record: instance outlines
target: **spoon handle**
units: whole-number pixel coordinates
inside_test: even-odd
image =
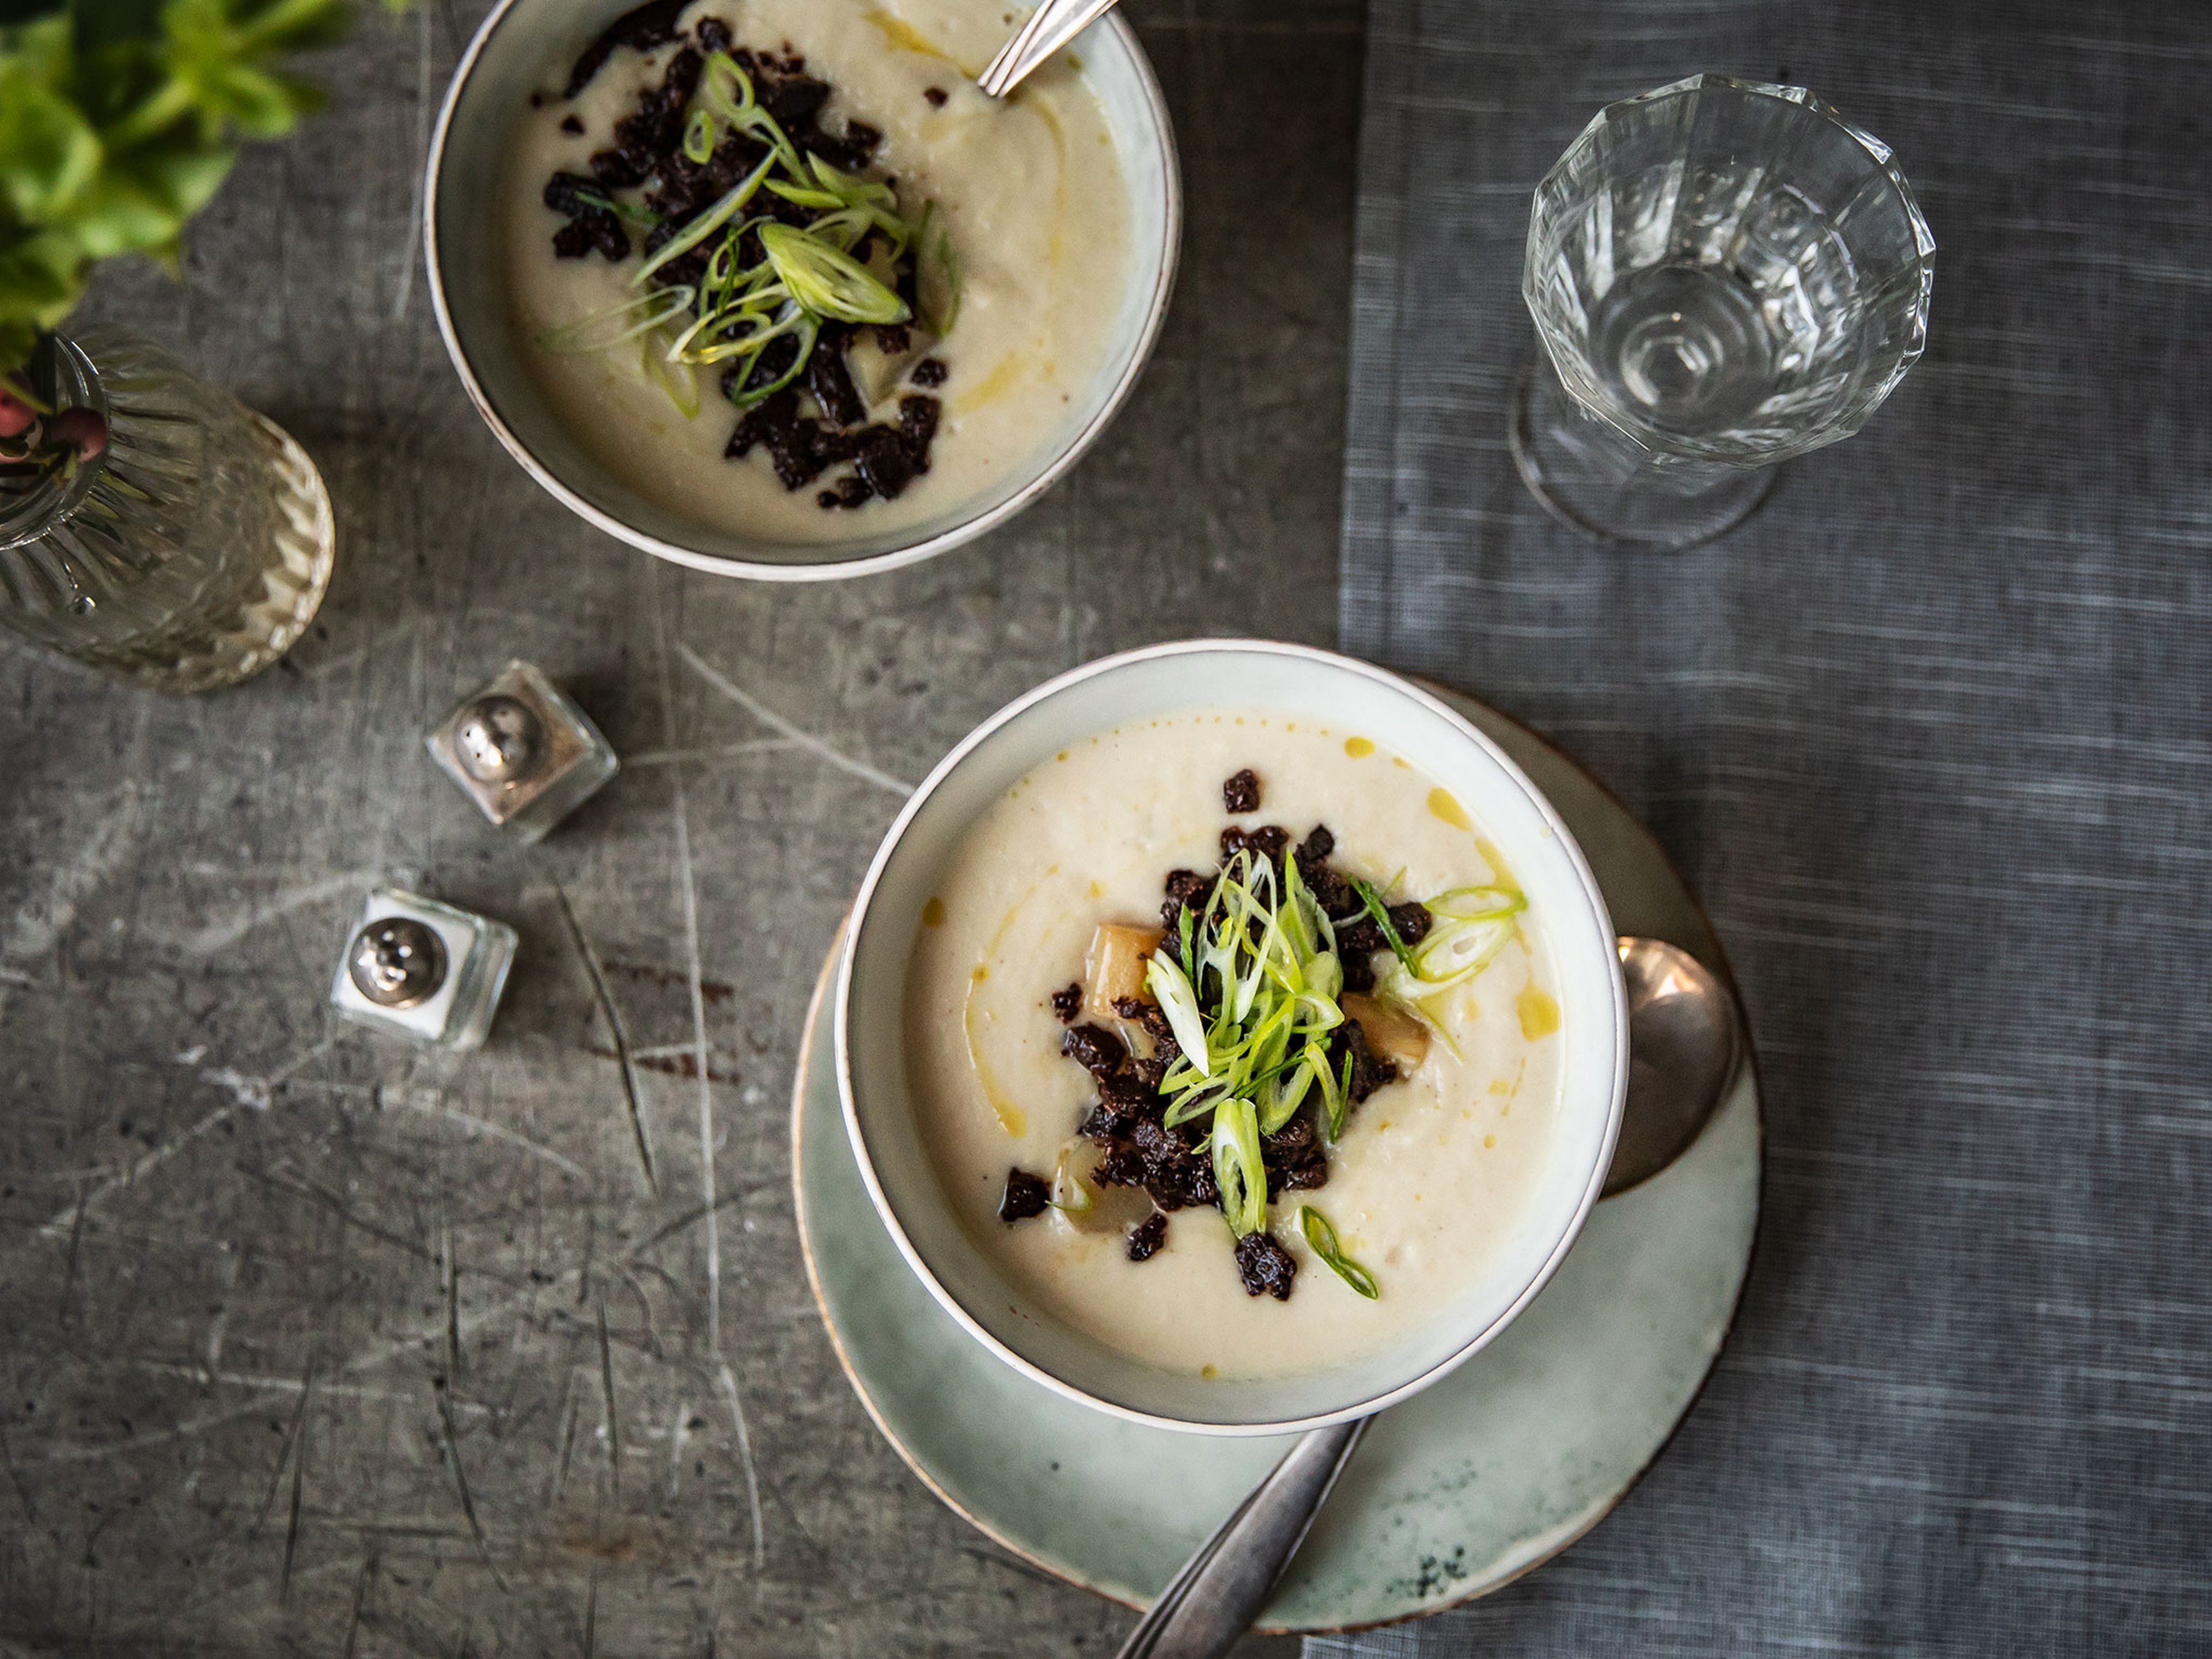
[[[1002,99],[1033,71],[1115,5],[1118,0],[1045,0],[980,76],[976,83],[988,95]]]
[[[1296,1552],[1371,1419],[1362,1419],[1309,1431],[1193,1557],[1142,1620],[1120,1651],[1117,1659],[1219,1659],[1246,1633]]]

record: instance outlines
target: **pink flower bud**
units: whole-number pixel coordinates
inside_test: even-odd
[[[26,431],[36,418],[34,410],[3,391],[0,391],[0,438],[13,438]]]
[[[108,430],[105,418],[94,410],[80,407],[62,410],[54,416],[49,426],[49,441],[58,447],[75,448],[81,459],[88,460],[100,455],[107,446]]]

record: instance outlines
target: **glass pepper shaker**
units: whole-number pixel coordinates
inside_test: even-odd
[[[371,1029],[422,1042],[465,1050],[479,1048],[488,1035],[517,945],[516,932],[504,924],[395,887],[373,891],[349,939],[330,994],[332,1006],[342,1018]]]
[[[614,750],[583,711],[532,664],[514,659],[489,684],[456,706],[425,737],[426,744],[441,768],[463,789],[491,823],[527,843],[541,840],[557,823],[616,775],[620,764]]]

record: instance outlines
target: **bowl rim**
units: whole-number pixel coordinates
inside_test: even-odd
[[[1607,939],[1616,937],[1611,915],[1585,854],[1549,799],[1502,748],[1456,710],[1419,684],[1378,665],[1317,647],[1250,638],[1206,637],[1155,644],[1103,657],[1057,675],[1004,705],[955,745],[915,790],[885,833],[849,910],[836,964],[832,1034],[836,1078],[845,1127],[872,1203],[908,1265],[941,1306],[975,1340],[1020,1373],[1067,1398],[1119,1419],[1153,1427],[1219,1437],[1255,1437],[1291,1434],[1366,1417],[1414,1395],[1466,1362],[1502,1333],[1545,1288],[1577,1239],[1599,1198],[1622,1121],[1629,1069],[1629,1009],[1616,955],[1609,982],[1614,1032],[1614,1068],[1608,1118],[1597,1158],[1565,1225],[1531,1279],[1498,1315],[1443,1358],[1419,1373],[1364,1400],[1304,1417],[1243,1423],[1196,1422],[1132,1407],[1095,1395],[1017,1352],[980,1323],[936,1276],[908,1237],[879,1181],[855,1102],[851,1046],[853,975],[878,887],[910,826],[940,786],[987,740],[1030,709],[1079,683],[1145,662],[1224,650],[1289,658],[1366,678],[1444,721],[1487,757],[1522,788],[1569,860],[1595,921]]]
[[[878,554],[841,561],[784,563],[709,553],[667,541],[635,528],[585,499],[536,456],[507,424],[477,376],[461,342],[447,299],[437,228],[441,177],[452,122],[477,63],[501,25],[528,0],[500,0],[475,32],[453,72],[439,111],[424,164],[420,231],[432,307],[448,357],[470,400],[504,449],[537,483],[575,514],[620,541],[668,562],[703,573],[784,584],[838,580],[900,568],[959,547],[1015,517],[1060,481],[1091,447],[1129,398],[1154,352],[1170,307],[1180,266],[1185,210],[1179,147],[1166,99],[1149,57],[1126,18],[1111,13],[1094,26],[1112,32],[1129,54],[1163,156],[1165,195],[1161,253],[1136,346],[1107,394],[1064,449],[1019,491],[987,511],[932,536]]]

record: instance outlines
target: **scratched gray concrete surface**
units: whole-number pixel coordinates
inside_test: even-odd
[[[0,1651],[253,1656],[1110,1654],[1131,1616],[1018,1564],[938,1504],[880,1439],[840,1375],[805,1284],[788,1193],[787,1104],[799,1018],[827,943],[902,787],[1000,702],[1079,660],[1142,642],[1210,630],[1333,637],[1359,0],[1131,0],[1177,117],[1192,207],[1183,283],[1161,347],[1132,406],[1069,482],[1004,532],[915,572],[804,592],[750,586],[664,568],[575,521],[507,461],[463,399],[432,326],[409,228],[426,125],[480,7],[465,2],[370,25],[322,66],[334,108],[300,139],[252,152],[196,234],[182,289],[149,270],[108,272],[91,308],[174,344],[291,428],[321,462],[337,507],[342,554],[320,623],[283,667],[236,693],[184,703],[111,687],[0,638]],[[514,923],[522,950],[491,1044],[468,1058],[421,1052],[336,1024],[324,1000],[337,950],[362,891],[399,878]],[[574,692],[628,758],[626,773],[539,848],[507,845],[428,765],[419,731],[512,653],[531,657]],[[604,1024],[555,896],[564,890],[609,976],[642,1073],[657,1191],[645,1179]]]

